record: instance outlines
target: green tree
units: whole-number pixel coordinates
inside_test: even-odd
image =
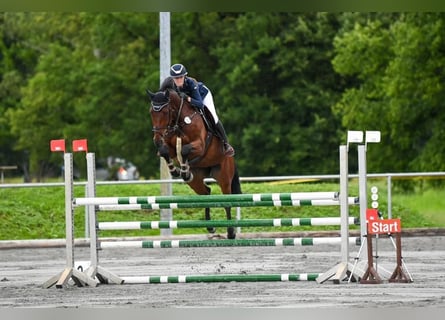
[[[57,156],[50,154],[48,146],[51,139],[58,138],[66,138],[69,143],[73,139],[88,138],[90,150],[96,152],[98,157],[112,155],[127,157],[140,166],[144,174],[151,175],[150,166],[154,166],[156,161],[150,159],[149,154],[154,154],[150,135],[148,109],[144,93],[147,84],[155,79],[157,55],[152,53],[152,47],[157,40],[158,20],[154,14],[96,13],[37,13],[27,15],[21,32],[25,32],[28,23],[41,31],[33,38],[27,40],[31,45],[38,46],[40,53],[36,71],[24,87],[21,105],[10,112],[12,131],[18,138],[17,148],[29,150],[32,170],[39,180],[48,162],[54,162]]]
[[[212,52],[218,57],[219,65],[217,69],[216,91],[223,107],[222,117],[229,129],[230,137],[234,138],[237,151],[240,156],[239,161],[245,175],[262,174],[308,174],[332,172],[338,165],[338,138],[339,122],[332,116],[331,107],[342,88],[341,78],[336,75],[331,66],[330,61],[332,54],[332,39],[338,27],[336,16],[332,14],[320,13],[301,14],[293,13],[280,14],[276,13],[259,14],[247,13],[236,17],[229,17],[232,27],[225,29],[217,46]]]
[[[444,65],[443,50],[445,46],[443,31],[445,14],[439,13],[404,13],[396,16],[391,23],[387,21],[395,15],[383,15],[371,17],[364,21],[355,23],[353,27],[335,38],[336,57],[332,60],[336,71],[346,77],[350,77],[354,85],[345,90],[340,101],[335,107],[335,112],[342,118],[343,127],[361,130],[381,130],[383,142],[378,146],[369,149],[369,169],[373,171],[435,171],[444,169],[445,150],[440,140],[443,135],[444,120],[443,99]]]
[[[444,118],[441,102],[443,98],[443,13],[220,13],[216,12],[188,13],[171,14],[172,63],[184,63],[192,76],[204,82],[212,90],[219,115],[237,152],[237,161],[242,176],[333,173],[338,171],[338,146],[344,139],[347,130],[382,130],[382,143],[369,149],[369,171],[397,171],[442,170],[445,151],[441,143]],[[48,174],[48,167],[61,164],[60,154],[51,154],[48,147],[51,139],[65,138],[69,144],[74,139],[88,138],[89,150],[96,153],[96,157],[121,156],[133,161],[147,178],[159,176],[159,160],[153,145],[148,101],[144,89],[156,90],[159,84],[159,13],[117,13],[17,12],[0,14],[0,110],[5,116],[0,119],[0,161],[21,161],[28,154],[32,171],[37,180]],[[80,167],[85,165],[82,155],[76,155],[75,162]]]
[[[26,83],[28,77],[32,76],[38,57],[37,51],[30,47],[26,41],[27,37],[22,30],[22,19],[28,14],[5,13],[0,13],[0,113],[2,116],[0,119],[0,164],[14,164],[19,166],[25,176],[25,180],[29,180],[27,161],[28,152],[15,149],[16,143],[15,137],[11,130],[11,125],[8,116],[9,112],[17,107],[20,103],[22,95],[20,88]]]

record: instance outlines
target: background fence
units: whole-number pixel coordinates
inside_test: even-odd
[[[409,173],[367,173],[367,179],[385,179],[387,188],[387,210],[388,218],[392,218],[392,183],[394,179],[413,179],[417,178],[428,179],[445,179],[445,172],[411,172]],[[240,182],[261,182],[286,181],[290,182],[307,181],[316,181],[339,180],[339,174],[334,174],[330,175],[303,175],[281,176],[246,177],[241,177]],[[146,180],[124,181],[96,181],[96,185],[108,185],[131,184],[162,184],[185,183],[180,179],[160,179],[156,180]],[[0,184],[0,188],[16,188],[39,187],[64,187],[64,182],[55,182],[51,183],[7,183]],[[75,186],[85,186],[86,188],[87,182],[86,181],[73,182]],[[358,174],[348,174],[349,179],[358,179]],[[206,182],[211,183],[216,182],[212,179],[206,179]]]

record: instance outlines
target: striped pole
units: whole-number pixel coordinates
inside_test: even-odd
[[[321,237],[319,238],[287,238],[265,239],[231,239],[209,240],[158,240],[136,241],[104,241],[100,242],[100,248],[177,248],[204,247],[237,247],[260,246],[296,246],[327,245],[335,245],[341,243],[341,237]],[[359,245],[361,238],[359,237],[349,237],[349,244]]]
[[[181,203],[211,202],[244,201],[252,202],[265,201],[281,201],[285,200],[289,201],[298,200],[338,200],[339,196],[339,192],[302,192],[300,193],[277,193],[255,194],[233,194],[211,195],[198,195],[176,196],[146,196],[124,197],[94,197],[78,198],[74,199],[74,205],[107,205],[128,204]]]
[[[304,273],[300,274],[242,274],[208,275],[189,275],[167,276],[143,276],[121,277],[123,281],[123,284],[149,284],[172,283],[182,283],[205,282],[260,282],[283,281],[315,281],[319,275],[319,273]]]
[[[167,203],[135,204],[116,204],[110,205],[108,204],[98,205],[98,210],[103,211],[137,210],[147,210],[170,209],[199,208],[235,207],[270,207],[293,206],[339,206],[339,200],[278,200],[276,201],[237,201],[215,202],[198,202],[194,203],[190,202],[178,203]],[[349,196],[348,201],[350,205],[358,204],[358,198]]]
[[[151,229],[169,229],[186,228],[237,227],[273,227],[296,226],[322,226],[341,225],[341,217],[326,217],[324,218],[291,218],[269,219],[256,219],[234,220],[191,220],[169,221],[131,221],[109,222],[102,222],[98,223],[98,230],[128,230]],[[359,219],[354,217],[349,217],[349,224],[359,224]]]

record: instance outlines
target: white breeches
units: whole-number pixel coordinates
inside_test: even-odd
[[[208,92],[204,99],[203,100],[203,104],[205,105],[212,115],[216,124],[217,124],[219,120],[215,107],[212,94],[210,90],[208,90]]]

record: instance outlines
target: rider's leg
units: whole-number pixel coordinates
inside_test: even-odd
[[[221,121],[218,121],[216,124],[216,129],[219,136],[220,136],[222,141],[224,145],[224,151],[226,156],[232,157],[235,155],[235,151],[233,147],[228,143],[228,139],[224,128]]]
[[[213,117],[215,124],[218,123],[219,120],[214,103],[212,94],[210,90],[209,90],[205,97],[203,99],[203,103],[208,110],[209,110]]]
[[[235,152],[233,147],[228,143],[228,139],[224,128],[216,112],[216,109],[213,101],[213,97],[211,91],[209,90],[207,94],[204,98],[203,102],[212,115],[214,119],[215,123],[215,127],[218,135],[222,140],[224,147],[224,151],[226,156],[234,156]]]

